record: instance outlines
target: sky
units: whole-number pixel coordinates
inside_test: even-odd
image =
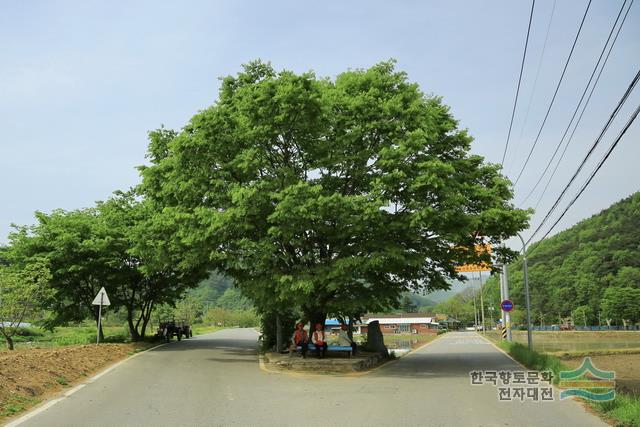
[[[516,90],[531,5],[530,1],[330,1],[165,1],[106,2],[84,1],[2,2],[0,14],[0,243],[6,243],[11,224],[34,224],[34,212],[89,207],[119,189],[127,189],[140,182],[136,166],[146,163],[147,132],[162,126],[180,130],[196,112],[216,102],[221,77],[239,72],[242,64],[258,58],[270,62],[277,70],[314,71],[320,76],[334,77],[347,69],[366,68],[391,57],[424,92],[441,96],[461,125],[475,138],[471,152],[484,156],[488,162],[501,162]],[[519,99],[504,170],[514,181],[543,120],[588,1],[537,0]],[[532,157],[515,189],[515,206],[533,207],[540,196],[541,186],[525,204],[521,203],[540,176],[571,117],[623,1],[593,0],[562,84]],[[536,227],[593,142],[640,66],[640,5],[634,4],[564,159],[530,223]],[[588,189],[553,232],[565,229],[640,189],[640,119],[630,129]],[[631,95],[577,182],[582,183],[640,101],[640,87]],[[523,231],[526,240],[532,231]]]

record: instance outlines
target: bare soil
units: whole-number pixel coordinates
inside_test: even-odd
[[[18,413],[56,393],[81,381],[100,370],[140,350],[148,348],[153,344],[146,343],[79,345],[54,348],[36,349],[26,349],[0,352],[0,422]]]
[[[631,393],[640,393],[640,354],[611,354],[609,355],[595,355],[591,356],[594,365],[599,369],[609,371],[615,371],[615,375],[616,385],[622,390]],[[567,366],[574,368],[579,367],[583,360],[583,357],[575,358],[563,358],[562,360]]]

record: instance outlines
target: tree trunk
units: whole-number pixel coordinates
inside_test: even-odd
[[[140,336],[134,324],[132,316],[133,316],[132,312],[128,309],[127,319],[127,323],[128,323],[131,340],[134,342],[136,342],[140,340]]]
[[[349,339],[353,342],[353,318],[350,316],[349,315],[347,334]]]
[[[14,344],[11,336],[6,333],[4,329],[0,328],[0,332],[1,332],[5,339],[8,350],[14,350]]]
[[[279,314],[277,314],[276,317],[276,352],[280,352],[282,349],[282,324],[281,319]]]
[[[326,312],[319,312],[315,311],[313,312],[308,314],[307,317],[309,318],[310,322],[310,330],[309,332],[310,340],[313,333],[316,329],[316,324],[320,323],[324,327],[326,319]]]
[[[144,310],[142,312],[143,321],[141,331],[141,337],[144,338],[146,333],[146,329],[149,322],[151,318],[152,313],[154,304],[154,302],[152,299],[147,307],[146,314]]]

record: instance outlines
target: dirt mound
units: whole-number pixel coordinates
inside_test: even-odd
[[[59,391],[82,380],[101,369],[132,354],[137,350],[148,348],[149,344],[142,343],[138,344],[118,344],[82,345],[43,349],[28,349],[0,352],[0,421],[5,417],[11,416],[37,403],[50,395]]]

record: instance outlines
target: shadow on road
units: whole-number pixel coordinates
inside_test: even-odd
[[[225,350],[231,352],[235,352],[239,355],[248,355],[257,353],[257,340],[243,339],[206,338],[208,339],[196,338],[171,342],[169,344],[150,350],[156,352],[185,351],[200,349]]]
[[[435,353],[424,353],[412,354],[397,361],[388,364],[370,374],[375,377],[391,377],[421,379],[430,378],[449,378],[456,377],[469,379],[469,372],[477,370],[511,370],[522,369],[506,356],[500,353],[475,352],[455,353],[439,352]]]

